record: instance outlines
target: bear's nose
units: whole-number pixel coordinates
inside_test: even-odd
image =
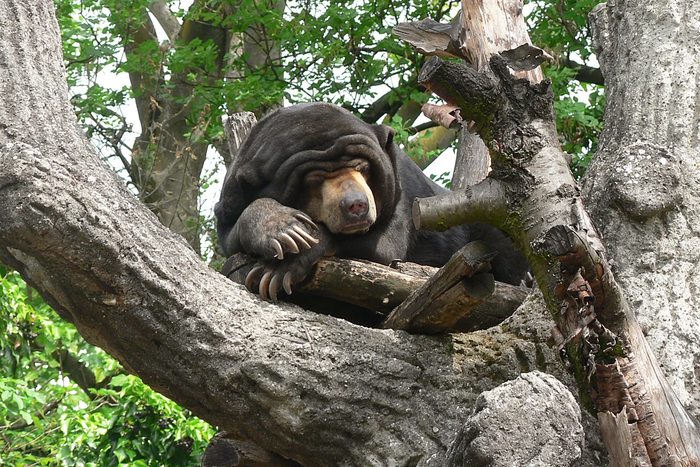
[[[343,213],[357,219],[362,219],[368,214],[368,199],[366,195],[359,191],[353,190],[344,194],[340,201],[340,207]]]

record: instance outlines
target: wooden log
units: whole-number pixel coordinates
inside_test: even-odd
[[[401,329],[412,333],[433,334],[449,331],[465,314],[469,314],[483,303],[494,291],[494,280],[491,274],[478,274],[471,278],[465,277],[451,287],[444,289],[446,282],[440,281],[428,281],[414,293],[411,300],[407,300],[404,304],[392,312],[382,324],[383,328]],[[432,293],[439,289],[441,293]]]
[[[496,252],[483,242],[471,242],[457,252],[446,265],[420,287],[388,316],[382,324],[384,328],[402,329],[413,332],[430,333],[442,332],[458,321],[464,313],[474,308],[494,292],[494,278],[489,275],[480,275],[471,280],[462,280],[471,277],[489,267],[489,261],[495,257]],[[458,298],[462,299],[459,306],[454,306]]]
[[[311,275],[295,289],[294,294],[307,294],[329,298],[354,305],[386,315],[408,297],[412,292],[423,284],[427,279],[402,273],[384,265],[360,260],[347,260],[329,256],[320,260]],[[248,273],[258,260],[244,254],[239,253],[229,257],[221,272],[235,282],[243,284]]]
[[[511,315],[522,303],[530,292],[530,288],[522,286],[515,286],[510,284],[494,281],[495,286],[492,294],[473,309],[464,314],[449,328],[449,332],[471,332],[492,327],[498,325]]]
[[[310,277],[294,291],[293,297],[305,296],[307,300],[292,300],[306,308],[317,296],[356,306],[355,313],[365,313],[367,315],[353,321],[367,322],[377,313],[382,320],[396,307],[437,272],[438,268],[397,261],[392,267],[366,261],[330,257],[321,259]],[[465,332],[488,328],[498,324],[513,313],[529,293],[529,289],[495,281],[494,293],[475,306],[474,300],[466,295],[477,286],[467,285],[460,280],[451,293],[456,302],[443,305],[454,310],[446,313],[460,313],[460,317],[445,331],[452,332]],[[235,282],[243,284],[247,274],[253,267],[257,260],[244,254],[236,254],[229,258],[221,271]],[[314,309],[321,312],[322,306]],[[281,294],[282,300],[287,297]]]
[[[341,301],[372,310],[387,314],[406,299],[412,291],[421,286],[426,280],[410,275],[401,273],[385,266],[367,261],[359,260],[346,261],[338,258],[329,258],[320,262],[310,280],[304,282],[300,291]]]

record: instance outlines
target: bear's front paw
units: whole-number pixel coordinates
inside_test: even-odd
[[[271,199],[262,198],[253,202],[244,210],[236,224],[236,235],[239,240],[241,249],[249,254],[267,259],[274,259],[283,260],[290,254],[298,254],[302,251],[310,250],[314,244],[319,244],[319,226],[305,213],[299,210],[285,206]]]
[[[319,231],[318,227],[309,216],[300,211],[296,211],[291,215],[296,221],[287,222],[282,227],[277,229],[276,234],[267,233],[269,246],[275,251],[274,259],[283,260],[285,251],[297,254],[301,251],[301,248],[312,249],[311,243],[318,244],[319,240],[311,235],[305,228],[309,227],[315,231]]]
[[[245,285],[248,290],[254,293],[258,293],[265,300],[277,301],[277,295],[281,288],[289,295],[292,295],[292,286],[297,284],[304,280],[312,268],[313,264],[307,267],[297,261],[287,260],[280,262],[264,261],[259,261],[257,265],[250,271],[246,277]]]

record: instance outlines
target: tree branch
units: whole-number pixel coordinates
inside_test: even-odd
[[[343,303],[331,305],[337,308],[343,304],[349,304],[361,309],[348,309],[351,320],[368,324],[376,324],[405,302],[407,298],[421,288],[433,288],[427,283],[439,272],[438,268],[407,263],[398,263],[392,267],[370,262],[329,257],[320,260],[310,277],[300,285],[299,289],[289,300],[295,303],[300,303],[311,309],[323,311],[328,304],[317,305],[318,300],[306,300],[300,301],[294,299],[306,294],[330,299]],[[472,331],[489,328],[500,323],[514,312],[527,296],[529,289],[499,282],[487,283],[488,294],[484,294],[479,281],[471,284],[456,280],[449,292],[449,298],[432,304],[432,308],[455,318],[440,331]],[[247,275],[258,261],[240,252],[229,258],[221,271],[234,282],[244,285]]]
[[[499,212],[504,212],[507,206],[506,193],[501,183],[489,177],[478,184],[467,188],[462,191],[453,192],[448,194],[429,198],[418,198],[414,201],[413,210],[413,218],[416,228],[420,230],[445,230],[456,225],[477,222],[495,222],[495,226],[502,228],[506,226],[497,224]]]
[[[460,107],[462,118],[475,121],[478,128],[489,125],[497,108],[500,91],[497,84],[487,75],[479,72],[468,66],[442,60],[437,57],[432,57],[425,63],[418,77],[418,81],[431,91],[445,100],[448,106]]]
[[[613,278],[606,260],[603,244],[578,195],[578,190],[557,141],[552,96],[547,83],[532,85],[527,81],[513,78],[503,59],[494,55],[490,65],[500,84],[480,89],[472,86],[477,80],[467,67],[461,76],[457,73],[433,73],[442,67],[431,58],[429,73],[420,73],[438,81],[435,87],[455,102],[460,100],[457,90],[467,93],[463,100],[476,109],[480,119],[487,114],[476,105],[480,100],[479,93],[483,92],[482,102],[495,103],[492,122],[481,126],[479,133],[494,153],[494,169],[487,179],[461,194],[463,207],[447,202],[445,211],[423,209],[424,199],[414,202],[414,217],[417,226],[438,225],[444,228],[473,219],[474,209],[483,210],[486,206],[472,207],[480,198],[472,196],[474,188],[490,187],[495,182],[505,199],[493,207],[494,224],[507,230],[528,258],[549,309],[557,324],[557,338],[560,349],[567,352],[581,389],[591,394],[599,413],[626,411],[632,432],[630,452],[639,452],[636,462],[643,463],[652,458],[666,466],[674,456],[685,461],[682,465],[693,465],[700,460],[700,433],[697,422],[686,411],[663,377],[619,288]],[[615,424],[605,423],[603,428],[613,430],[603,434],[607,444],[621,438]],[[605,385],[605,374],[609,374],[611,362],[617,383]],[[600,380],[591,379],[600,371]],[[457,80],[450,90],[450,80]],[[430,222],[423,221],[429,212]],[[444,221],[454,215],[456,220]],[[450,195],[455,200],[461,195]]]
[[[51,401],[45,404],[42,408],[35,411],[33,416],[39,418],[45,416],[49,412],[57,408],[60,403],[60,398],[59,400]],[[23,419],[18,419],[9,425],[5,426],[0,426],[0,430],[21,430],[26,428],[30,426],[30,423],[29,423]]]
[[[392,115],[396,113],[403,104],[404,99],[401,95],[399,90],[393,89],[377,99],[369,106],[365,110],[360,117],[364,121],[368,123],[375,123],[384,115]],[[414,89],[422,92],[425,90],[423,86],[419,86],[414,76],[411,80],[403,85],[409,94]]]
[[[575,71],[576,73],[575,79],[579,81],[595,84],[602,86],[606,85],[605,84],[604,78],[600,69],[581,64],[566,57],[560,57],[559,61],[562,65]]]
[[[443,332],[455,324],[463,314],[474,308],[494,292],[494,281],[491,275],[474,275],[489,268],[490,262],[497,254],[492,248],[482,242],[477,241],[469,243],[455,254],[448,263],[416,290],[411,295],[389,314],[382,324],[383,328],[401,329],[413,332],[432,334]]]
[[[164,0],[157,0],[149,4],[148,8],[149,10],[157,20],[167,35],[170,42],[174,43],[178,36],[181,26],[178,20],[173,14]]]

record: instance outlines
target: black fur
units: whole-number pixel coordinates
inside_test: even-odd
[[[329,104],[314,103],[299,105],[275,111],[263,119],[252,129],[227,173],[220,199],[215,208],[219,238],[226,255],[242,251],[260,258],[260,268],[249,276],[248,285],[264,282],[260,287],[262,296],[269,294],[274,299],[286,275],[294,285],[303,279],[322,255],[333,254],[343,257],[364,259],[385,264],[397,259],[441,267],[456,250],[471,240],[482,240],[490,244],[500,253],[492,263],[492,272],[497,280],[517,284],[525,277],[528,269],[524,259],[501,232],[488,225],[474,224],[453,228],[445,232],[417,232],[412,221],[412,207],[415,197],[430,197],[447,191],[428,178],[393,141],[394,130],[386,126],[367,124],[343,109]],[[366,158],[370,164],[369,185],[377,203],[377,219],[367,232],[362,234],[332,234],[322,225],[315,226],[305,221],[297,209],[304,176],[308,171],[321,169],[331,171],[344,167],[340,157],[349,156]],[[280,251],[271,247],[271,240],[280,239],[281,233],[300,229],[319,240],[308,249],[300,246],[298,253],[291,252],[289,246],[281,241],[284,259],[278,259]]]

